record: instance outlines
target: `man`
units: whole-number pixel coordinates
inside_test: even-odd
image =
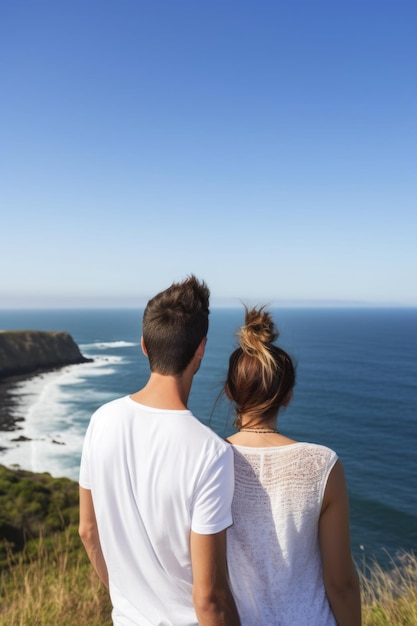
[[[231,447],[195,418],[186,407],[194,375],[198,370],[204,354],[208,324],[209,291],[205,283],[191,276],[181,283],[175,283],[149,301],[144,312],[141,345],[149,360],[150,376],[146,385],[138,392],[105,404],[92,417],[85,437],[80,472],[80,535],[91,562],[103,582],[109,589],[113,607],[113,623],[118,626],[238,626],[240,622],[227,580],[225,549],[225,529],[232,524],[231,505],[233,493],[233,457]]]

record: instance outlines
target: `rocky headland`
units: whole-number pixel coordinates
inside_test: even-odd
[[[17,383],[41,372],[48,371],[68,365],[84,363],[92,360],[82,356],[79,348],[69,333],[60,331],[10,330],[0,331],[0,430],[13,430],[21,419],[12,408],[15,402],[13,395],[8,392]]]

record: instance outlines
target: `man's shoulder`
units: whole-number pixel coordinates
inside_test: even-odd
[[[123,396],[111,400],[103,404],[94,411],[92,418],[102,415],[106,413],[113,412],[116,410],[118,411],[122,410],[125,405],[126,407],[126,400],[127,396]]]
[[[232,447],[226,440],[222,438],[209,426],[203,423],[200,419],[193,415],[196,424],[196,428],[200,431],[201,440],[205,442],[206,446],[214,452],[221,454],[233,455]]]

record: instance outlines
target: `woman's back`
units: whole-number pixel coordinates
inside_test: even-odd
[[[235,493],[233,503],[233,514],[234,524],[228,529],[227,544],[231,584],[239,610],[243,626],[334,626],[336,622],[328,602],[324,587],[318,533],[318,526],[327,479],[337,460],[337,454],[324,446],[300,442],[287,445],[267,447],[252,447],[233,444],[235,467]]]

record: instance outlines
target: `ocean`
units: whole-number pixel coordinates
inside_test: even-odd
[[[271,310],[280,331],[279,343],[293,356],[297,364],[297,382],[292,403],[279,417],[279,430],[292,438],[328,445],[336,451],[344,465],[350,497],[352,550],[357,564],[370,563],[374,557],[384,566],[390,564],[401,550],[417,552],[417,309],[371,308],[277,308]],[[140,349],[141,322],[142,310],[60,310],[0,310],[0,329],[64,330],[70,333],[85,356],[93,358],[92,362],[38,375],[15,386],[16,415],[24,419],[19,422],[19,430],[0,433],[0,464],[77,479],[83,437],[91,414],[101,403],[138,390],[148,378],[148,364]],[[206,353],[192,388],[189,405],[194,414],[223,437],[233,432],[233,416],[227,401],[221,393],[229,355],[236,345],[236,330],[243,321],[243,309],[220,309],[212,309]],[[20,436],[27,437],[28,441],[13,441]]]

